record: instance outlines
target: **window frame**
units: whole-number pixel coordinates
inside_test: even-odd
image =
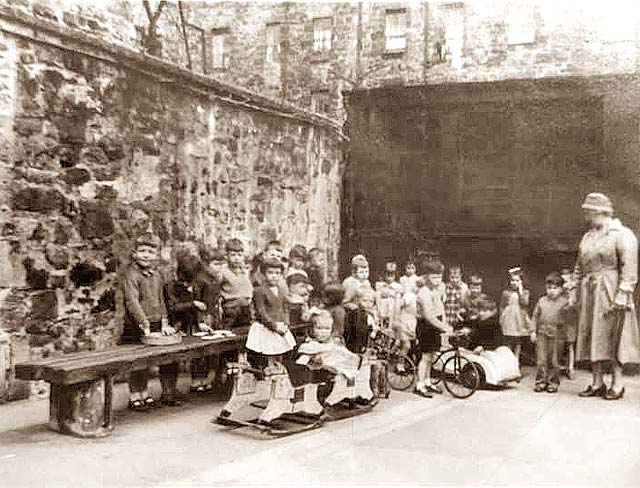
[[[536,15],[535,6],[533,2],[516,1],[507,3],[505,10],[505,38],[507,46],[516,46],[531,45],[536,43],[538,36],[536,21]],[[514,33],[513,29],[519,29],[527,29],[523,35],[520,30]],[[526,9],[527,19],[522,19]]]
[[[316,17],[312,19],[313,35],[312,42],[313,40],[313,52],[317,54],[326,53],[330,52],[333,48],[333,18],[326,16],[324,17]],[[328,29],[324,29],[319,32],[326,34],[319,38],[315,35],[317,31],[316,26],[322,22],[328,22]],[[318,40],[320,40],[320,46],[318,49],[317,44]],[[326,46],[327,40],[328,42],[328,46]],[[328,39],[326,33],[328,32]]]
[[[406,8],[394,8],[385,10],[384,44],[384,53],[402,53],[406,52],[408,45],[408,40],[407,36],[408,30],[408,17]],[[389,21],[389,20],[396,16],[401,19],[395,26],[402,29],[402,34],[393,34],[389,26],[393,27]],[[392,40],[399,40],[400,38],[403,41],[402,46],[390,46],[389,41]]]
[[[280,56],[282,49],[281,47],[282,43],[282,22],[270,22],[266,24],[265,31],[265,60],[267,63],[276,64],[280,62]],[[277,33],[276,44],[269,44],[270,40],[270,33],[272,30]]]
[[[209,42],[210,60],[209,64],[212,71],[222,71],[228,69],[227,41],[230,31],[229,27],[220,27],[210,29]],[[221,38],[222,42],[222,50],[220,54],[221,58],[221,65],[217,66],[214,61],[215,59],[214,38]]]
[[[331,97],[329,89],[323,88],[311,90],[311,110],[316,113],[326,116],[330,116],[332,114],[333,110],[331,106]],[[325,106],[325,110],[319,110],[317,105],[319,97],[321,97],[322,102]]]

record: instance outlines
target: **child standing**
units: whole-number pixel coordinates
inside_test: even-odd
[[[141,236],[136,240],[132,263],[125,269],[122,284],[125,306],[125,321],[120,343],[127,344],[140,342],[141,337],[152,332],[160,332],[164,335],[170,335],[176,332],[169,324],[167,308],[165,301],[166,281],[156,266],[161,241],[157,236],[148,233]],[[134,410],[142,410],[154,406],[155,402],[148,392],[148,369],[131,372],[129,381],[130,391],[129,407]],[[180,404],[175,397],[178,369],[178,364],[174,364],[160,366],[160,375],[162,386],[161,403],[173,406]]]
[[[441,335],[449,330],[446,320],[441,288],[444,266],[438,261],[426,261],[422,267],[424,281],[425,285],[420,290],[417,297],[418,311],[416,334],[418,341],[418,346],[421,356],[418,366],[418,380],[416,386],[416,392],[423,396],[430,398],[433,393],[442,393],[442,391],[431,384],[430,374],[435,354],[440,350],[442,342]]]
[[[290,324],[297,325],[308,321],[308,316],[310,292],[310,287],[308,278],[304,275],[299,273],[293,273],[288,277],[286,281],[288,289],[286,298],[289,310]]]
[[[563,293],[569,302],[565,310],[564,325],[564,344],[566,344],[567,358],[567,366],[566,375],[569,380],[575,379],[575,351],[577,336],[577,325],[578,319],[576,305],[571,302],[572,291],[575,287],[575,283],[573,277],[573,269],[566,267],[561,269],[561,275],[563,282]]]
[[[537,370],[534,391],[539,392],[546,391],[550,393],[556,393],[560,384],[559,373],[559,363],[558,358],[562,337],[563,315],[569,299],[563,294],[563,280],[558,272],[548,274],[545,280],[546,294],[540,298],[534,309],[533,316],[534,329],[531,333],[531,341],[536,342]]]
[[[333,325],[332,336],[341,339],[344,343],[345,335],[345,329],[346,311],[342,304],[344,297],[344,290],[341,284],[337,283],[330,283],[325,286],[322,294],[323,304],[325,308],[331,315],[333,319]]]
[[[410,259],[407,262],[405,266],[405,273],[400,279],[400,283],[403,289],[404,293],[410,292],[415,294],[418,290],[418,285],[419,277],[417,273],[417,269],[416,265],[414,261]]]
[[[282,262],[283,252],[283,248],[281,242],[273,239],[266,244],[263,251],[255,264],[251,277],[252,286],[259,286],[263,284],[263,276],[260,270],[260,263],[265,259],[276,259]]]
[[[309,262],[307,272],[310,284],[313,287],[311,291],[311,299],[314,306],[317,302],[321,302],[323,290],[326,282],[325,263],[325,258],[321,250],[317,248],[313,248],[308,252]]]
[[[462,280],[462,269],[458,264],[449,268],[449,280],[445,288],[445,313],[448,325],[454,328],[458,328],[461,324],[463,320],[461,314],[463,308],[463,304],[467,297],[468,293],[468,286]]]
[[[367,341],[367,332],[366,313],[359,313],[361,291],[365,290],[373,294],[374,292],[369,281],[369,267],[368,262],[363,255],[357,255],[352,258],[351,265],[351,276],[347,277],[342,283],[345,293],[343,304],[346,311],[346,322],[345,339],[348,349],[354,352],[361,352]]]
[[[500,346],[502,342],[501,331],[500,325],[498,319],[498,308],[496,303],[485,295],[475,300],[473,313],[468,320],[464,321],[464,326],[471,329],[469,348],[474,349],[479,348],[493,350]]]
[[[261,265],[261,271],[264,277],[264,285],[256,287],[253,298],[256,316],[256,321],[252,324],[247,337],[246,348],[259,356],[266,357],[269,362],[287,352],[292,350],[295,345],[295,341],[288,327],[289,319],[285,298],[282,294],[279,285],[285,265],[274,259],[265,259]]]
[[[479,308],[479,304],[481,300],[490,299],[487,295],[483,293],[483,278],[478,274],[472,274],[469,281],[469,292],[464,300],[462,314],[465,321],[477,319]]]
[[[209,310],[203,298],[206,292],[207,283],[198,277],[201,265],[199,260],[188,252],[183,250],[176,255],[177,266],[177,280],[170,289],[168,295],[170,307],[171,324],[176,329],[187,335],[192,335],[198,332],[212,332],[211,325],[205,323],[205,314]],[[193,358],[190,369],[192,376],[191,391],[203,392],[212,388],[213,374],[209,378],[209,358]]]
[[[250,305],[253,294],[253,287],[246,269],[244,265],[244,247],[241,241],[237,239],[232,239],[226,244],[227,264],[222,268],[221,290],[223,317],[223,328],[228,329],[244,326],[248,326],[251,322],[251,310]]]
[[[528,310],[530,298],[530,293],[528,289],[524,287],[523,280],[523,273],[521,267],[509,268],[509,285],[507,289],[502,292],[500,304],[500,323],[505,341],[510,347],[519,362],[523,343],[529,337],[532,331],[531,320],[528,314]]]
[[[396,272],[389,270],[385,270],[383,277],[383,281],[376,283],[376,295],[375,300],[378,313],[382,327],[390,327],[393,325],[397,307],[396,304],[401,295],[402,287],[396,280]]]
[[[305,269],[307,264],[307,252],[305,247],[301,245],[296,245],[291,248],[289,255],[289,267],[286,273],[286,279],[293,274],[300,274],[308,278],[307,273]]]

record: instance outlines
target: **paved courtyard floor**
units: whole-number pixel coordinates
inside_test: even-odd
[[[129,487],[140,486],[217,486],[221,484],[414,484],[461,486],[498,485],[531,486],[545,484],[568,486],[640,487],[640,377],[629,377],[624,401],[606,402],[601,399],[580,399],[576,394],[589,380],[588,372],[580,372],[576,381],[564,381],[558,394],[532,392],[532,370],[519,385],[503,390],[481,391],[466,400],[456,400],[446,394],[427,400],[408,393],[394,392],[389,400],[382,400],[370,414],[328,424],[317,430],[277,440],[264,440],[247,437],[209,423],[223,404],[199,397],[184,407],[159,409],[149,413],[120,413],[113,436],[97,440],[82,440],[57,434],[46,429],[48,402],[13,402],[0,408],[0,485],[10,487],[35,486]]]

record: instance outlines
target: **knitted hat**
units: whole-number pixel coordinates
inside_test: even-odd
[[[587,210],[591,210],[603,213],[613,214],[613,208],[611,200],[605,195],[601,193],[591,193],[586,196],[581,208]]]
[[[291,248],[291,249],[289,253],[289,260],[295,259],[306,260],[307,258],[307,252],[305,247],[301,245],[296,245]]]
[[[483,284],[483,280],[481,276],[477,275],[472,275],[470,278],[469,284],[472,285],[478,286]]]
[[[279,259],[273,258],[268,258],[261,261],[260,266],[260,272],[265,273],[267,269],[279,269],[284,272],[284,265]]]
[[[295,273],[288,276],[286,281],[288,286],[289,286],[301,283],[309,284],[309,279],[303,274],[299,273]]]
[[[145,233],[138,237],[135,242],[135,246],[136,248],[140,246],[146,246],[151,247],[156,249],[160,248],[161,244],[159,237],[152,233]]]
[[[522,268],[520,267],[513,267],[508,270],[509,275],[513,276],[522,275]]]
[[[368,262],[365,256],[361,254],[360,254],[353,256],[353,257],[351,261],[351,266],[356,267],[354,266],[361,267],[368,267]]]

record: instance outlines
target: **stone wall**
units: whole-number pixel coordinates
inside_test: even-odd
[[[168,267],[175,247],[203,241],[221,246],[228,238],[241,237],[250,254],[259,250],[269,239],[280,238],[287,248],[297,243],[319,247],[327,253],[329,271],[336,272],[340,231],[339,218],[342,166],[342,140],[336,127],[295,107],[202,78],[161,62],[60,28],[2,10],[3,31],[0,37],[0,303],[0,328],[11,333],[19,360],[89,349],[102,349],[114,343],[121,323],[117,308],[117,273],[128,260],[131,238],[150,228],[163,240],[162,258]]]

